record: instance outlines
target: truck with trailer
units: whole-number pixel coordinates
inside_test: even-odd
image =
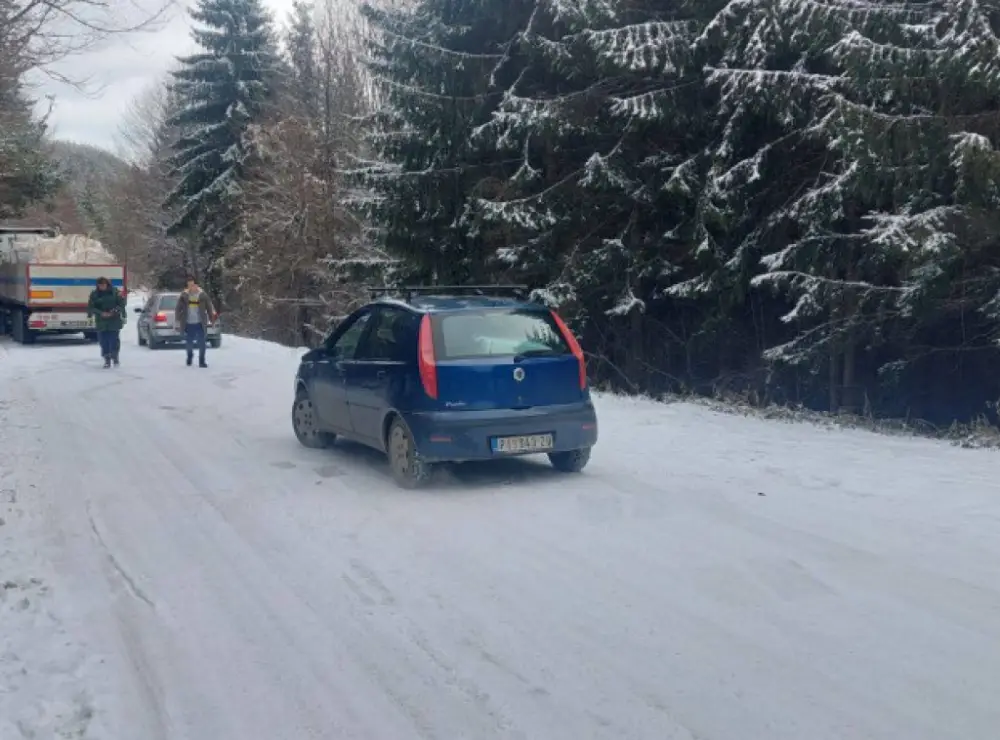
[[[89,261],[95,251],[76,253],[65,248],[56,230],[47,228],[0,227],[0,333],[7,333],[17,342],[30,345],[40,336],[82,333],[89,341],[96,341],[93,319],[87,315],[89,297],[99,277],[104,276],[124,294],[127,289],[127,268],[105,252],[99,250],[97,261]]]

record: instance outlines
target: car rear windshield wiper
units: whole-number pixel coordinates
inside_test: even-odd
[[[547,356],[559,355],[563,353],[551,348],[546,348],[544,349],[535,349],[522,351],[516,354],[513,359],[515,363],[521,362],[522,360],[530,357]]]

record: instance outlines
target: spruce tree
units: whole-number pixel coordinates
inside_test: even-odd
[[[575,3],[539,0],[531,24],[520,37],[518,53],[526,65],[488,125],[477,131],[477,140],[518,163],[495,196],[477,201],[481,221],[505,232],[507,242],[495,252],[497,267],[542,289],[538,294],[578,316],[578,327],[588,327],[589,344],[638,381],[648,330],[644,315],[666,311],[664,291],[682,277],[696,245],[706,239],[699,201],[712,128],[696,41],[714,5],[645,0]]]
[[[33,118],[32,102],[24,93],[20,78],[6,75],[0,69],[0,220],[19,216],[27,207],[54,194],[60,185],[59,175],[46,152],[46,129],[44,122]]]
[[[286,43],[291,70],[290,93],[298,112],[311,120],[319,119],[320,101],[320,90],[316,62],[317,41],[315,24],[313,18],[315,9],[312,3],[301,0],[295,0],[290,17],[290,26],[286,35]]]
[[[948,314],[962,314],[963,331],[972,328],[995,293],[997,283],[982,279],[992,268],[996,205],[992,201],[997,176],[996,133],[988,124],[998,93],[995,57],[997,42],[989,18],[976,2],[867,5],[838,1],[820,4],[802,1],[775,7],[733,2],[714,30],[726,51],[711,76],[720,86],[727,138],[715,162],[738,176],[711,180],[726,185],[712,196],[726,210],[730,225],[722,266],[747,271],[763,270],[752,282],[786,302],[784,340],[772,343],[764,356],[778,366],[805,369],[797,378],[826,392],[828,409],[861,411],[867,404],[907,412],[892,396],[905,392],[906,356],[928,360],[927,346],[950,344]],[[976,341],[989,343],[989,332],[975,327]],[[738,207],[755,199],[759,202],[741,217]],[[922,348],[913,353],[908,348],[919,335]]]
[[[512,43],[532,12],[534,0],[472,0],[460,3],[449,0],[419,0],[411,6],[392,10],[366,6],[364,12],[374,31],[370,68],[384,105],[371,122],[373,132],[368,144],[378,162],[356,173],[373,195],[366,205],[378,238],[391,255],[405,262],[407,278],[451,283],[485,279],[487,248],[483,237],[467,222],[470,199],[494,186],[502,172],[495,152],[483,152],[471,144],[472,130],[488,121],[518,64],[510,57]]]
[[[248,145],[245,135],[250,124],[260,119],[273,92],[280,66],[269,16],[259,0],[200,0],[190,16],[204,27],[193,29],[193,36],[203,51],[181,59],[181,67],[173,73],[173,89],[183,107],[167,122],[181,131],[171,160],[178,183],[168,197],[167,206],[178,206],[178,214],[168,232],[195,235],[200,245],[199,264],[190,267],[206,272],[205,281],[218,291],[220,278],[218,263],[233,232],[238,226],[238,201]]]

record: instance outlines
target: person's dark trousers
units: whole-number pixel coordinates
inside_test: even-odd
[[[199,353],[199,365],[204,366],[206,363],[206,335],[204,326],[200,323],[195,324],[188,324],[185,328],[185,335],[187,358],[187,364],[191,365],[193,358],[193,350],[196,345]]]
[[[114,330],[112,331],[98,331],[98,338],[102,357],[108,360],[113,360],[117,363],[120,352],[120,331]]]

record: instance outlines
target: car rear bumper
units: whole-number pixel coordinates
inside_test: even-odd
[[[175,342],[185,342],[185,335],[175,328],[153,328],[151,332],[152,337],[158,342],[166,343]],[[220,336],[221,330],[218,326],[208,327],[206,334],[206,339],[214,339]]]
[[[404,418],[410,428],[421,457],[429,462],[453,462],[494,459],[533,453],[493,453],[490,439],[496,437],[553,434],[553,448],[545,452],[561,452],[593,447],[598,437],[598,427],[595,409],[590,401],[581,403],[520,410],[458,411],[422,412],[405,414]]]

